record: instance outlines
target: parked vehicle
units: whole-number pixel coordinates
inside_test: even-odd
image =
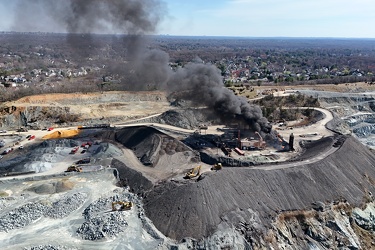
[[[79,149],[79,147],[76,147],[71,150],[71,154],[75,154]]]

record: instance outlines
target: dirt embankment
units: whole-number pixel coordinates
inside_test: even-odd
[[[279,211],[310,208],[315,201],[331,201],[343,199],[354,205],[361,205],[368,191],[375,192],[374,182],[375,178],[375,155],[367,148],[350,136],[338,151],[319,162],[298,167],[268,171],[260,169],[242,168],[225,168],[221,171],[208,173],[202,181],[181,185],[170,182],[158,186],[148,193],[144,201],[146,213],[161,232],[174,239],[181,239],[185,237],[200,238],[211,235],[221,222],[226,218],[228,223],[235,226],[242,222],[253,226],[254,218],[259,220],[259,228],[268,227]]]
[[[102,123],[109,123],[126,122],[126,121],[155,114],[170,109],[170,105],[166,98],[165,92],[123,92],[87,93],[59,94],[52,94],[38,95],[25,97],[15,101],[3,103],[0,107],[0,127],[11,129],[15,129],[21,126],[27,126],[33,128],[37,128],[48,127],[53,125],[58,126],[76,125]]]

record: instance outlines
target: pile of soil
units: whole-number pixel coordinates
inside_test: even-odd
[[[167,236],[179,240],[187,237],[200,238],[211,235],[222,221],[226,221],[233,226],[243,223],[254,226],[254,220],[259,221],[258,227],[268,227],[279,211],[311,208],[313,203],[317,201],[332,201],[344,199],[353,205],[359,206],[368,195],[367,191],[375,193],[375,187],[372,181],[375,177],[375,155],[353,137],[349,137],[337,151],[324,159],[318,162],[297,167],[269,170],[246,168],[225,168],[220,171],[207,173],[205,178],[198,182],[191,182],[185,185],[181,185],[171,181],[159,185],[147,194],[144,200],[146,214],[160,231]]]
[[[191,151],[187,146],[175,139],[153,128],[144,126],[140,126],[138,127],[134,127],[124,128],[119,131],[115,133],[115,140],[133,151],[137,158],[141,161],[143,165],[148,166],[155,167],[158,163],[159,160],[162,155],[173,155],[180,152]]]
[[[195,109],[188,108],[182,109],[169,110],[161,114],[160,116],[139,121],[141,122],[160,123],[170,125],[187,129],[197,129],[200,125],[205,124],[207,125],[212,124],[220,124],[220,120],[211,110],[205,109]]]

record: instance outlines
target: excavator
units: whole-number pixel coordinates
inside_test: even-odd
[[[222,163],[217,163],[216,165],[215,163],[211,169],[212,170],[221,170],[222,168]]]
[[[121,211],[130,210],[132,208],[133,204],[132,202],[116,201],[114,202],[112,202],[112,211]]]
[[[193,168],[187,173],[186,174],[184,178],[186,179],[190,179],[196,177],[200,174],[201,167],[200,165],[198,166]]]
[[[65,172],[82,172],[83,170],[82,168],[75,165],[70,165],[72,166],[69,166]]]

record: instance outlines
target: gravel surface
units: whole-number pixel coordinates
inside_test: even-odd
[[[76,193],[72,195],[67,195],[52,204],[52,206],[45,205],[39,202],[29,203],[17,208],[10,211],[5,214],[1,215],[0,220],[0,231],[8,232],[8,231],[24,227],[43,217],[49,217],[55,219],[59,218],[63,218],[67,216],[75,210],[79,208],[85,201],[87,197],[87,194],[81,193]]]
[[[63,197],[63,198],[53,203],[51,208],[44,214],[47,216],[53,218],[63,218],[70,214],[73,211],[79,208],[85,201],[87,197],[87,194],[83,193],[75,193],[75,194]]]
[[[78,228],[77,232],[83,239],[92,241],[99,240],[105,238],[112,238],[116,236],[120,233],[124,231],[128,224],[124,216],[125,213],[129,213],[129,211],[112,211],[112,202],[117,201],[130,201],[134,203],[136,200],[136,195],[126,192],[126,189],[120,190],[114,190],[118,193],[114,196],[105,198],[101,198],[93,202],[84,210],[83,215],[85,222]]]
[[[46,210],[46,206],[43,205],[39,203],[29,203],[15,209],[0,217],[0,231],[4,231],[7,232],[14,229],[22,228],[41,218]]]
[[[128,225],[122,213],[126,213],[126,211],[117,211],[115,212],[110,212],[97,217],[92,218],[83,223],[78,229],[77,232],[83,239],[92,241],[99,240],[105,238],[111,238],[116,236],[120,233],[123,232]]]
[[[262,170],[263,165],[257,169],[247,168],[226,168],[217,172],[211,172],[202,180],[198,182],[191,182],[185,185],[179,185],[172,182],[161,183],[146,195],[144,200],[146,214],[160,231],[167,236],[179,240],[186,237],[200,238],[211,234],[215,231],[225,215],[230,216],[228,220],[234,226],[241,221],[250,223],[254,214],[258,214],[263,225],[268,225],[273,214],[278,211],[309,208],[314,201],[336,200],[342,198],[356,206],[361,205],[365,194],[364,187],[374,194],[375,188],[370,182],[375,176],[375,155],[353,137],[349,137],[338,146],[338,150],[324,159],[317,162],[284,169]],[[321,153],[318,143],[309,153],[312,155]],[[280,167],[284,164],[276,164],[271,166]],[[228,211],[235,211],[229,215]],[[327,146],[332,142],[327,141]],[[250,207],[254,212],[249,211]]]
[[[78,248],[74,248],[63,246],[57,245],[59,246],[51,245],[40,245],[38,246],[27,247],[23,249],[25,250],[78,250]]]

